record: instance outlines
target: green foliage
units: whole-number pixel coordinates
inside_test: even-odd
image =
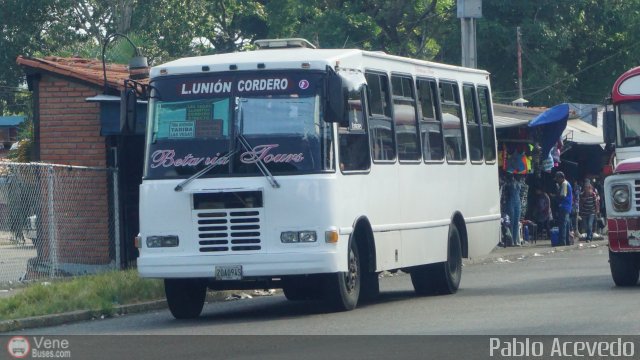
[[[639,0],[617,1],[585,0],[567,1],[542,0],[534,1],[492,0],[483,2],[483,18],[478,21],[477,33],[478,53],[478,66],[491,72],[495,101],[507,103],[518,98],[517,47],[516,27],[521,27],[521,35],[524,98],[535,106],[549,106],[562,102],[600,103],[610,92],[614,81],[624,71],[638,65],[638,32],[640,4]],[[449,41],[443,41],[446,55],[438,60],[459,64],[459,31],[450,34]]]
[[[153,65],[181,57],[236,51],[249,48],[257,38],[303,37],[324,48],[361,48],[460,65],[460,21],[456,15],[456,0],[116,0],[4,0],[0,12],[0,86],[15,87],[23,82],[22,72],[14,62],[18,55],[48,56],[53,54],[99,58],[105,36],[117,32],[128,34]],[[477,20],[478,66],[490,71],[497,101],[509,102],[517,97],[517,70],[516,27],[521,27],[524,95],[533,105],[551,105],[563,101],[599,103],[609,92],[614,79],[624,71],[638,64],[639,51],[640,0],[611,1],[599,0],[552,1],[484,0],[483,18]],[[124,40],[118,39],[107,48],[107,61],[127,63],[133,49]],[[0,96],[0,111],[13,105],[11,97]]]
[[[97,275],[79,277],[68,280],[54,281],[47,285],[43,283],[31,285],[21,290],[14,296],[7,298],[0,298],[0,319],[5,320],[80,310],[98,310],[105,315],[109,315],[113,313],[114,306],[165,298],[162,280],[155,280],[141,279],[135,270],[109,272]]]
[[[371,50],[379,50],[394,54],[426,59],[432,59],[440,49],[435,37],[448,30],[448,18],[453,8],[454,0],[404,0],[391,2],[383,0],[333,1],[311,0],[272,0],[267,3],[267,10],[269,14],[269,37],[304,37],[324,48],[361,48]]]
[[[15,0],[4,0],[0,9],[0,50],[0,82],[0,86],[18,86],[23,80],[23,75],[15,60],[19,54],[27,56],[39,53],[49,55],[55,51],[61,46],[78,40],[83,36],[67,29],[66,21],[70,6],[76,1],[68,0],[35,0],[31,1]]]

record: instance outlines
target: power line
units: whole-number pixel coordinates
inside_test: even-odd
[[[544,91],[555,86],[560,83],[573,78],[577,75],[583,72],[612,58],[616,56],[623,51],[627,50],[630,47],[637,44],[633,44],[626,48],[621,49],[613,54],[598,61],[590,65],[589,65],[582,69],[559,80],[551,84],[531,93],[529,93],[525,96],[530,97]]]

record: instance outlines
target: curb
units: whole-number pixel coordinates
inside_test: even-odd
[[[34,328],[54,326],[66,324],[72,322],[84,321],[106,317],[110,317],[143,312],[152,310],[163,309],[167,307],[166,299],[142,303],[115,306],[110,314],[106,315],[103,310],[82,310],[57,314],[37,316],[20,319],[8,320],[0,322],[0,332],[6,332]]]
[[[44,327],[57,326],[75,322],[87,321],[91,320],[115,317],[129,314],[133,314],[147,312],[155,310],[163,310],[168,308],[166,299],[140,303],[114,306],[111,311],[95,310],[81,310],[57,314],[44,315],[19,319],[0,321],[0,333],[21,330]],[[240,290],[236,291],[220,291],[208,292],[205,303],[224,301],[229,296],[233,294],[237,294]]]
[[[0,321],[0,333],[35,328],[55,326],[76,322],[105,318],[165,309],[168,307],[166,299],[158,300],[141,303],[115,306],[108,314],[101,310],[83,310],[64,313],[38,316],[19,319]],[[494,260],[501,259],[511,260],[529,256],[535,253],[542,254],[549,254],[557,252],[581,250],[592,248],[591,245],[587,246],[583,243],[579,243],[571,246],[561,247],[536,247],[536,246],[512,248],[496,248],[491,253],[486,256],[470,259],[463,259],[463,265],[484,264],[492,263]],[[216,291],[207,293],[207,302],[211,302],[224,301],[226,297],[238,291]],[[599,247],[607,245],[607,240],[593,241],[592,245]]]

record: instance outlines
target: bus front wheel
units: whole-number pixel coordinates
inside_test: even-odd
[[[413,268],[410,273],[412,283],[417,294],[421,295],[442,294],[452,294],[458,291],[461,278],[462,268],[462,254],[460,233],[455,225],[450,228],[448,243],[447,261],[440,263],[431,264],[418,266]]]
[[[625,287],[636,285],[639,277],[639,266],[637,254],[615,253],[609,250],[609,260],[612,277],[616,286]]]
[[[357,305],[360,294],[361,282],[361,267],[358,249],[354,241],[349,241],[348,266],[347,272],[340,272],[326,275],[325,289],[326,299],[329,306],[336,311],[345,311],[354,309]]]
[[[207,287],[205,283],[198,279],[164,279],[166,299],[170,310],[173,316],[177,319],[189,319],[198,317],[202,311],[205,299]]]

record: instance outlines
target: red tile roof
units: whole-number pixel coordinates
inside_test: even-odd
[[[17,59],[17,63],[22,66],[34,69],[38,69],[57,74],[74,78],[100,86],[104,86],[104,78],[102,64],[100,60],[95,59],[73,58],[54,57],[36,58],[28,58],[20,56]],[[120,90],[124,90],[124,80],[129,78],[128,66],[120,64],[108,64],[107,62],[106,67],[107,83],[110,88],[114,88]],[[147,83],[148,79],[139,82]]]

